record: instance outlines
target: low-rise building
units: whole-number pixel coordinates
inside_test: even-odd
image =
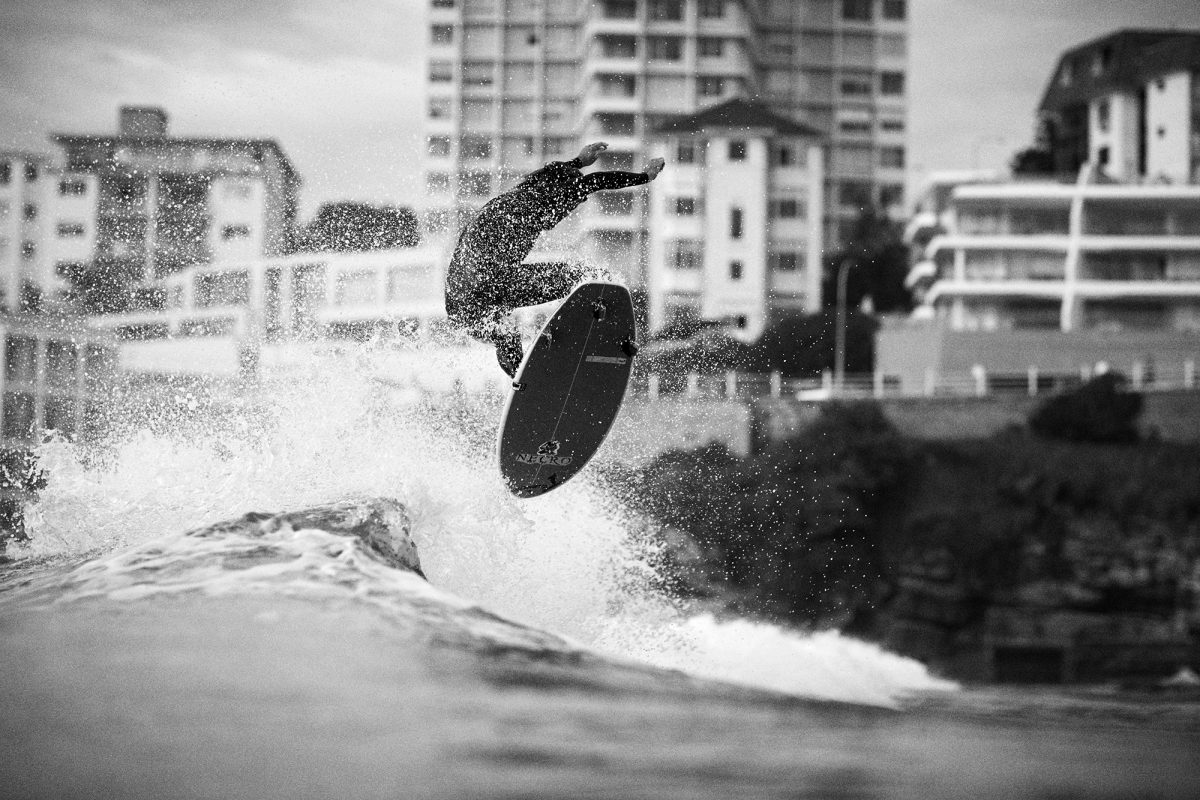
[[[670,118],[660,126],[655,143],[656,153],[668,161],[666,170],[651,184],[647,283],[650,329],[660,329],[683,317],[723,324],[736,336],[751,340],[759,335],[773,313],[789,309],[810,312],[820,309],[824,160],[824,151],[817,132],[751,101],[735,99],[695,114]]]

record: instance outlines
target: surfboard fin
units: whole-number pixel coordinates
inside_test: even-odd
[[[626,339],[621,344],[621,348],[625,355],[631,358],[635,356],[640,349],[640,345],[631,339]]]
[[[600,301],[593,303],[592,308],[593,315],[596,320],[604,320],[607,313],[607,308],[606,304]]]

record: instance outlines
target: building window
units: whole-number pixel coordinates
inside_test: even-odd
[[[636,76],[625,74],[602,74],[597,76],[600,95],[606,97],[635,97],[637,93],[637,83]]]
[[[712,37],[702,37],[698,39],[698,55],[702,58],[722,58],[724,41],[722,38]]]
[[[870,22],[872,18],[872,6],[873,0],[843,0],[842,5],[842,17],[846,20]]]
[[[430,136],[427,140],[427,153],[432,156],[444,157],[449,155],[451,142],[450,137],[446,136]]]
[[[434,61],[430,63],[429,81],[434,82],[449,82],[453,80],[453,70],[451,62],[443,61]]]
[[[24,176],[26,182],[36,182],[38,178],[38,169],[36,164],[31,163],[27,163],[24,168]]]
[[[460,141],[460,152],[463,159],[487,159],[491,157],[492,153],[492,143],[490,137],[475,135],[463,135]]]
[[[799,157],[801,151],[796,146],[788,144],[778,144],[772,150],[772,161],[775,166],[784,167],[798,166],[802,163]]]
[[[893,20],[904,20],[906,17],[906,0],[883,0],[882,7],[882,14],[884,19]]]
[[[848,120],[840,120],[837,127],[840,133],[852,135],[870,135],[872,128],[869,120]]]
[[[682,139],[677,143],[675,155],[677,163],[686,164],[699,163],[702,159],[702,151],[699,145],[696,141],[689,139]]]
[[[448,45],[453,43],[454,26],[450,25],[439,25],[431,26],[431,40],[434,45]]]
[[[490,193],[490,175],[485,172],[472,172],[470,173],[463,173],[460,177],[460,187],[461,193],[472,196],[481,197],[487,197]]]
[[[464,84],[475,86],[491,86],[494,82],[494,66],[492,62],[489,61],[485,62],[468,62],[463,64],[462,79]]]
[[[678,61],[682,59],[682,41],[681,37],[665,36],[652,36],[647,39],[648,56],[651,60]]]
[[[707,76],[698,77],[698,92],[700,96],[707,97],[712,97],[721,96],[724,91],[724,79],[720,77]]]
[[[880,166],[886,168],[903,168],[905,165],[905,149],[902,147],[883,147],[880,151]]]
[[[637,38],[633,36],[608,35],[600,37],[601,54],[606,58],[635,58],[637,53]]]
[[[677,197],[674,201],[674,214],[681,216],[691,216],[695,214],[696,208],[695,199],[690,197]]]
[[[1098,149],[1098,162],[1101,167],[1105,166],[1109,163],[1110,157],[1110,150],[1108,146],[1105,146]]]
[[[675,269],[684,270],[699,269],[702,265],[701,244],[698,240],[685,239],[667,242],[667,263]]]
[[[746,158],[746,140],[734,139],[728,142],[728,161],[744,161]]]
[[[882,94],[892,96],[904,94],[904,73],[900,72],[882,72],[880,75],[880,89]]]
[[[31,260],[36,256],[37,250],[37,246],[34,241],[26,240],[22,242],[21,249],[21,254],[24,259]]]
[[[562,137],[548,137],[543,140],[543,155],[548,156],[556,156],[565,154],[573,140]]]
[[[872,86],[870,80],[860,79],[843,79],[840,84],[841,94],[847,96],[869,96],[872,92]]]
[[[1110,127],[1111,113],[1110,104],[1107,99],[1103,99],[1097,105],[1097,125],[1100,132],[1108,132]]]
[[[230,224],[222,226],[221,235],[223,240],[243,239],[250,237],[250,226],[245,224]]]
[[[60,238],[77,238],[83,236],[85,229],[83,223],[68,223],[64,222],[57,225],[57,233]]]
[[[429,99],[428,116],[431,118],[447,118],[451,116],[452,110],[451,99],[447,97],[433,97]]]
[[[38,210],[37,205],[33,203],[25,203],[23,207],[23,219],[27,221],[32,221],[37,218]]]
[[[432,7],[442,9],[453,9],[455,6],[455,0],[432,0]]]
[[[683,19],[683,5],[682,0],[650,0],[649,7],[649,19],[657,21],[678,21]]]
[[[605,0],[603,7],[603,17],[610,19],[635,19],[637,11],[637,5],[636,0]]]
[[[734,260],[729,263],[729,271],[730,279],[736,281],[742,279],[744,269],[743,262],[739,260]]]
[[[795,198],[784,198],[773,201],[772,215],[777,218],[797,218],[801,216],[801,204]]]
[[[74,196],[85,195],[87,192],[87,186],[86,181],[75,179],[63,180],[59,182],[59,192],[60,196]]]
[[[871,205],[872,185],[868,182],[846,181],[840,185],[838,195],[839,202],[842,206],[861,208]]]
[[[773,268],[778,271],[789,272],[798,271],[800,262],[798,253],[791,251],[772,253]]]
[[[885,209],[901,205],[903,201],[904,189],[903,185],[899,184],[884,184],[879,188],[880,205]]]
[[[698,14],[701,19],[712,19],[724,17],[724,12],[725,0],[699,0],[698,9]]]
[[[0,185],[7,185],[11,182],[12,168],[11,162],[6,160],[7,161],[0,161]]]
[[[883,119],[880,124],[881,130],[885,132],[903,132],[905,129],[905,124],[903,120],[887,119]]]
[[[744,213],[742,209],[737,207],[730,208],[730,238],[736,240],[741,239],[744,233]]]
[[[448,173],[442,172],[431,172],[426,175],[426,183],[427,191],[432,192],[444,192],[449,190],[449,177]]]

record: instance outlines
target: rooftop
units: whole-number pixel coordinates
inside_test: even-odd
[[[820,137],[821,133],[816,129],[775,113],[762,103],[741,98],[735,98],[692,114],[669,117],[656,128],[658,133],[696,133],[706,129],[719,128],[750,129],[770,129],[780,134],[792,136]]]
[[[1079,104],[1120,89],[1135,89],[1157,76],[1167,72],[1200,68],[1200,30],[1169,30],[1123,29],[1067,50],[1060,58],[1044,92],[1038,109],[1046,111]]]

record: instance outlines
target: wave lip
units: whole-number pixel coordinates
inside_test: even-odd
[[[232,535],[254,538],[266,537],[287,529],[294,531],[313,529],[358,539],[367,551],[390,567],[412,572],[424,578],[417,550],[410,536],[411,519],[404,505],[392,498],[348,499],[295,511],[273,514],[261,512],[250,512],[235,520],[225,521],[188,531],[185,536],[200,538],[220,538]]]

